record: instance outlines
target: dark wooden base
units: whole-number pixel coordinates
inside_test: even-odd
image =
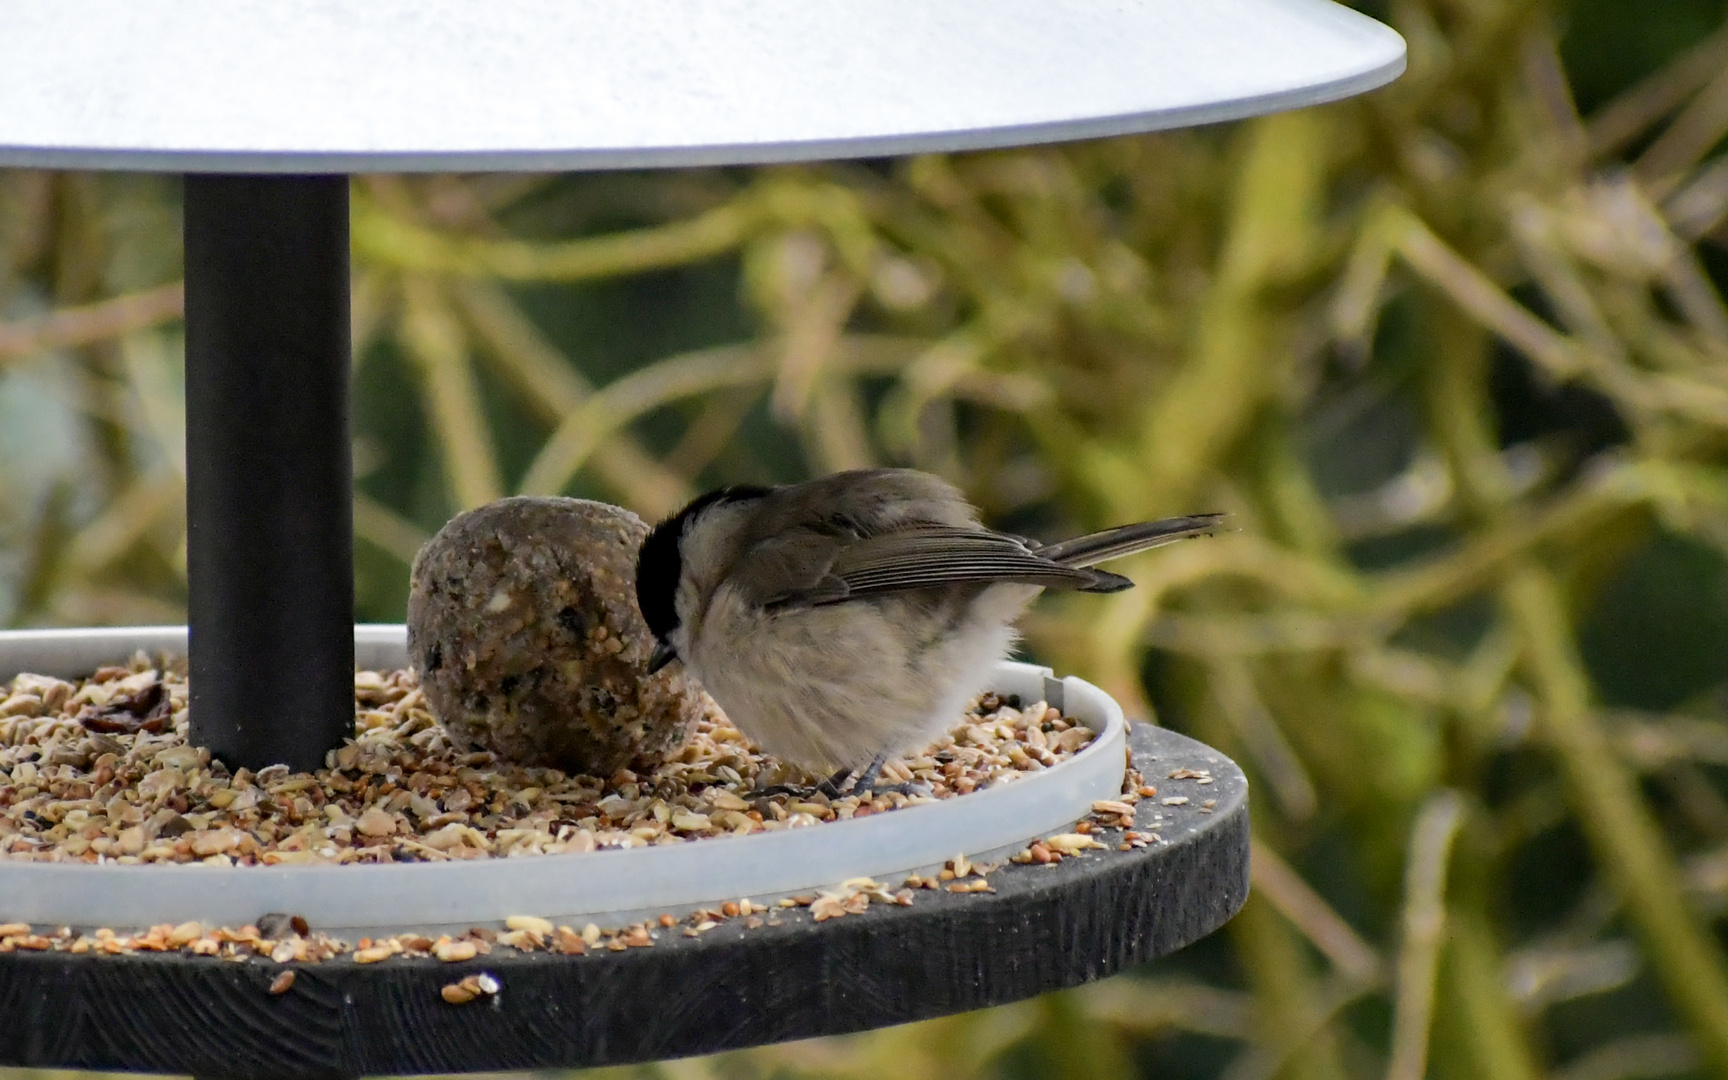
[[[503,951],[465,963],[394,959],[364,966],[345,959],[300,967],[292,989],[277,997],[266,991],[283,967],[264,961],[229,962],[176,954],[113,957],[25,951],[0,956],[0,1065],[177,1073],[232,1078],[338,1077],[575,1067],[680,1057],[804,1037],[851,1032],[1000,1004],[1100,978],[1182,947],[1222,926],[1247,896],[1249,837],[1245,779],[1232,762],[1202,744],[1162,729],[1136,724],[1129,734],[1135,764],[1161,795],[1141,802],[1136,828],[1159,833],[1163,842],[1128,852],[1116,851],[1117,832],[1100,834],[1110,846],[1050,866],[1008,865],[989,876],[996,892],[960,895],[919,889],[912,907],[874,905],[865,913],[814,923],[808,909],[784,909],[780,925],[745,929],[737,919],[692,939],[664,929],[654,946],[571,957]],[[496,996],[450,1006],[439,988],[475,972],[490,972],[503,987]],[[1214,783],[1168,777],[1180,769],[1209,770]],[[1170,796],[1189,796],[1183,805],[1162,805]]]

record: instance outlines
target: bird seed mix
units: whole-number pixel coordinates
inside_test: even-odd
[[[106,667],[78,683],[27,673],[0,685],[0,859],[87,863],[338,864],[492,858],[645,846],[813,826],[959,795],[1050,767],[1090,743],[1095,733],[1046,705],[984,694],[950,734],[917,756],[888,763],[882,781],[912,785],[913,794],[880,793],[870,798],[770,792],[776,785],[809,781],[754,749],[710,702],[685,747],[653,773],[586,776],[501,762],[490,754],[455,751],[430,712],[412,671],[356,673],[356,734],[313,773],[290,773],[285,766],[230,770],[187,741],[187,684],[183,662],[156,662],[140,652],[128,665]]]
[[[98,863],[326,864],[484,858],[629,847],[812,826],[967,793],[1051,766],[1089,744],[1095,733],[1049,706],[985,693],[950,734],[918,756],[888,764],[883,780],[922,786],[916,794],[886,793],[868,799],[765,791],[798,778],[781,763],[756,753],[710,702],[691,740],[674,759],[647,776],[622,770],[604,779],[498,762],[490,754],[456,752],[431,716],[411,671],[356,674],[356,734],[315,773],[230,771],[187,742],[185,666],[138,653],[127,666],[106,667],[80,683],[21,673],[0,694],[0,859]],[[802,919],[818,922],[864,913],[872,904],[911,905],[917,889],[988,894],[1001,863],[976,863],[959,853],[936,874],[908,877],[899,888],[861,877],[816,892],[757,903],[747,898],[604,930],[592,922],[579,930],[528,914],[434,939],[412,932],[346,942],[312,928],[298,915],[268,912],[243,928],[164,924],[134,931],[0,924],[0,953],[49,950],[98,956],[164,953],[290,965],[341,959],[368,965],[397,957],[459,963],[508,951],[600,955],[653,945],[671,934],[695,938],[728,922],[749,931]],[[1096,849],[1132,850],[1163,842],[1156,832],[1135,831],[1136,807],[1159,793],[1130,765],[1119,799],[1099,800],[1072,831],[1034,840],[1007,861],[1050,866]],[[441,998],[453,1007],[499,992],[495,975],[472,973],[441,987]],[[295,971],[285,966],[266,986],[272,996],[293,992]],[[1212,784],[1209,771],[1179,769],[1168,779]]]

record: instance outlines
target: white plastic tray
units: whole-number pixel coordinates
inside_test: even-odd
[[[211,925],[244,926],[268,911],[301,914],[318,930],[340,933],[412,928],[425,930],[493,923],[519,913],[577,923],[628,918],[743,897],[764,899],[828,886],[859,875],[898,882],[896,875],[933,867],[954,856],[995,853],[1084,817],[1092,801],[1117,796],[1125,766],[1125,724],[1119,705],[1099,688],[1073,677],[1056,680],[1046,668],[1008,661],[999,667],[990,688],[1029,701],[1050,700],[1099,731],[1099,738],[1066,762],[1014,782],[954,798],[884,814],[790,830],[653,847],[457,862],[332,866],[89,865],[12,862],[0,855],[0,921],[123,928],[198,920]],[[73,678],[128,657],[135,651],[185,653],[184,626],[0,632],[0,683],[22,670]],[[398,624],[356,627],[357,663],[364,668],[405,667],[405,629]]]

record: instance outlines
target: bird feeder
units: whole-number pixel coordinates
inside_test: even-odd
[[[401,630],[353,626],[348,175],[359,172],[561,171],[767,163],[1005,147],[1220,122],[1344,98],[1390,81],[1404,68],[1404,42],[1382,24],[1325,0],[1132,0],[1106,5],[1046,0],[631,0],[501,0],[488,4],[446,0],[62,0],[8,9],[0,39],[0,167],[171,172],[184,175],[187,503],[192,740],[232,766],[314,768],[353,731],[355,652],[394,658]],[[281,993],[278,965],[179,955],[112,957],[56,951],[0,953],[0,1064],[249,1076],[421,1073],[587,1065],[681,1055],[898,1022],[1007,1001],[1101,976],[1178,947],[1220,926],[1246,897],[1247,819],[1242,774],[1217,752],[1161,729],[1119,727],[1113,745],[1153,776],[1186,770],[1213,778],[1209,806],[1144,801],[1139,811],[1160,844],[1004,870],[993,893],[948,893],[819,925],[807,919],[747,932],[733,925],[612,955],[485,957],[459,963],[335,960],[302,968]],[[154,867],[0,864],[0,916],[54,923],[92,917],[91,895],[125,895]],[[0,636],[0,674],[91,665],[188,634],[184,628],[10,633]],[[304,868],[328,873],[327,891],[355,890],[355,907],[376,913],[385,890],[431,891],[363,877],[367,868]],[[440,989],[467,978],[485,1003],[454,1004]],[[1044,690],[1046,674],[1015,667],[998,679]],[[494,887],[507,895],[517,859],[492,867]],[[26,880],[14,868],[60,872]]]

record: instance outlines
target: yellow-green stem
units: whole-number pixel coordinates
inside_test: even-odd
[[[1591,708],[1589,685],[1576,652],[1559,586],[1547,570],[1527,564],[1512,574],[1501,594],[1508,614],[1523,639],[1527,672],[1541,704],[1542,734],[1559,760],[1572,794],[1571,800],[1601,866],[1623,895],[1628,915],[1645,942],[1656,974],[1714,1076],[1728,1077],[1728,971],[1720,947],[1687,907],[1681,869],[1624,762],[1617,756]]]

